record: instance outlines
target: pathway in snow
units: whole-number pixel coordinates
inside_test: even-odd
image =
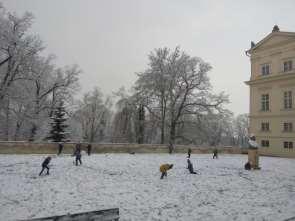
[[[0,220],[11,220],[40,217],[120,207],[120,220],[154,220],[180,220],[185,221],[202,220],[282,220],[295,216],[295,159],[261,157],[261,171],[244,171],[243,166],[247,159],[247,155],[220,155],[218,160],[213,160],[211,155],[192,155],[191,161],[200,175],[191,175],[186,168],[186,155],[182,154],[169,155],[165,154],[100,154],[102,155],[83,156],[83,165],[77,167],[73,165],[73,158],[69,156],[64,156],[53,158],[50,176],[39,177],[40,165],[45,155],[0,155]],[[168,179],[160,180],[159,165],[163,163],[173,163],[174,167],[168,174]]]

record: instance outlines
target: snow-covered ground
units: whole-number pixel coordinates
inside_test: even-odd
[[[283,220],[295,216],[295,159],[261,157],[260,163],[262,168],[260,171],[244,171],[243,166],[247,159],[247,155],[220,155],[218,160],[213,160],[211,155],[197,155],[193,154],[191,160],[200,175],[191,175],[186,168],[186,154],[134,154],[100,154],[102,155],[83,156],[83,165],[77,167],[73,165],[73,158],[69,156],[64,156],[53,158],[50,176],[39,177],[40,165],[45,156],[41,155],[0,155],[0,220],[6,221],[20,219],[32,218],[113,208],[118,207],[120,211],[120,220],[144,220],[179,220],[183,221],[206,220]],[[167,178],[160,180],[159,165],[163,163],[173,163],[174,167],[168,174]]]

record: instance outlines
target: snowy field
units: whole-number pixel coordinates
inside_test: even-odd
[[[139,221],[150,220],[179,220],[183,221],[208,220],[283,220],[295,216],[295,159],[260,157],[262,170],[258,171],[244,171],[243,166],[247,159],[247,155],[220,155],[218,160],[212,160],[210,155],[192,155],[191,161],[200,175],[191,175],[186,168],[186,155],[182,154],[169,155],[165,154],[100,154],[102,155],[83,156],[83,165],[77,167],[73,165],[73,159],[70,155],[52,158],[50,176],[38,176],[44,155],[0,155],[0,220],[5,221],[65,214],[113,208],[120,208],[120,221],[129,220]],[[174,163],[174,168],[168,174],[167,179],[160,180],[159,165],[163,163]]]

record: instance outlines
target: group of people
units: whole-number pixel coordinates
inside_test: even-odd
[[[249,139],[248,161],[244,166],[244,169],[247,170],[256,169],[260,169],[259,164],[258,143],[257,145],[256,139],[254,135],[251,135]],[[161,178],[162,179],[166,176],[167,178],[167,171],[173,168],[173,164],[164,164],[160,166]],[[191,149],[189,147],[188,151],[187,162],[187,168],[191,174],[198,174],[194,171],[193,166],[193,165],[190,160],[191,153]],[[215,148],[213,151],[213,159],[218,159],[218,150]]]
[[[162,164],[160,167],[161,176],[160,179],[164,179],[162,178],[167,177],[167,171],[173,168],[173,164]],[[190,174],[196,174],[198,173],[194,171],[193,165],[191,161],[190,162],[191,152],[192,152],[191,148],[188,148],[187,165],[187,169],[189,170]],[[215,149],[213,151],[213,159],[217,159],[218,157],[218,151],[219,150]]]
[[[82,155],[81,153],[82,149],[82,145],[79,141],[79,143],[77,143],[74,149],[73,155],[71,155],[75,157],[75,162],[74,162],[76,166],[81,165],[82,163]],[[45,158],[41,165],[42,167],[41,173],[40,171],[39,175],[40,177],[45,170],[45,169],[47,170],[46,175],[49,175],[49,164],[52,158],[53,157],[49,156]],[[62,153],[63,149],[63,143],[59,143],[58,146],[58,151],[57,155],[59,155]],[[91,144],[86,145],[87,153],[90,157],[92,148]]]
[[[248,161],[244,166],[245,170],[251,170],[251,168],[257,169],[261,169],[258,165],[258,157],[259,159],[257,148],[258,150],[258,145],[255,140],[255,136],[251,136],[249,142],[249,151],[248,155],[249,157]],[[76,144],[73,154],[74,157],[75,155],[75,165],[77,166],[82,164],[82,153],[81,155],[82,146],[80,142]],[[162,164],[160,167],[161,176],[160,179],[162,179],[167,176],[167,171],[173,168],[173,164]],[[190,160],[191,152],[192,152],[191,148],[188,148],[187,165],[187,169],[189,170],[190,174],[197,174],[194,170],[192,162]],[[45,169],[47,170],[46,174],[49,175],[49,166],[48,166],[52,158],[49,156],[43,161],[42,165],[42,169],[39,175],[40,177]],[[59,156],[62,152],[63,148],[63,144],[59,142],[58,149],[58,154]],[[215,148],[213,151],[213,159],[218,159],[218,150]],[[86,146],[88,155],[90,155],[92,147],[90,143]],[[249,159],[253,157],[253,160]]]

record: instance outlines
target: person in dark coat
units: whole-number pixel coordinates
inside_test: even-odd
[[[165,175],[167,178],[167,171],[171,169],[172,169],[173,165],[174,164],[162,164],[160,167],[160,171],[162,174],[161,173],[161,178],[159,179],[163,179]]]
[[[43,162],[41,166],[42,166],[42,169],[40,173],[39,172],[39,176],[41,176],[44,170],[47,169],[47,171],[46,175],[49,175],[49,168],[48,164],[50,163],[51,159],[51,158],[49,155]]]
[[[216,159],[219,157],[218,156],[218,150],[215,148],[213,151],[213,159],[217,158]]]
[[[249,161],[244,165],[245,170],[251,170],[251,165]]]
[[[63,148],[63,144],[61,143],[59,143],[58,146],[58,154],[59,156],[62,152]]]
[[[87,146],[87,152],[90,157],[91,154],[92,146],[93,145],[89,144]]]
[[[198,174],[194,171],[193,167],[193,164],[191,162],[189,158],[187,160],[188,165],[188,169],[191,174]]]
[[[191,148],[188,148],[188,158],[190,158],[191,154]]]
[[[81,166],[82,163],[81,158],[82,158],[81,151],[81,143],[79,142],[76,146],[76,148],[74,154],[74,155],[76,158],[75,157],[76,166],[78,166],[78,162],[79,162]]]

